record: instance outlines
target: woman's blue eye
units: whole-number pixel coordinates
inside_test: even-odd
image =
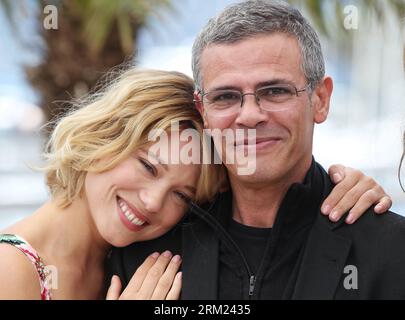
[[[192,199],[183,193],[181,192],[176,192],[176,194],[178,197],[179,198],[183,201],[188,204],[191,200]]]
[[[147,171],[148,171],[152,174],[155,175],[155,168],[146,161],[142,159],[139,159],[139,160]]]

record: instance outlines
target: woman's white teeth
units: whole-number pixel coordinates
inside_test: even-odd
[[[129,221],[134,224],[138,226],[141,226],[146,222],[137,218],[132,212],[131,214],[131,209],[122,201],[120,199],[119,204],[119,205],[121,209]]]

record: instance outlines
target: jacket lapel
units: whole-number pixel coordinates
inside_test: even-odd
[[[310,233],[307,244],[305,249],[301,266],[292,299],[315,299],[326,300],[333,299],[343,274],[344,269],[352,243],[350,239],[338,235],[333,231],[340,226],[343,222],[335,224],[330,223],[327,218],[319,214]]]
[[[217,294],[218,264],[219,258],[218,254],[219,250],[218,239],[213,232],[211,228],[202,221],[198,221],[191,224],[187,224],[183,226],[183,234],[182,238],[183,254],[182,260],[183,278],[182,299],[193,300],[213,300],[217,299]]]

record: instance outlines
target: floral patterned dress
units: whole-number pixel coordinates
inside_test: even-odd
[[[4,243],[9,244],[17,248],[27,256],[36,269],[39,276],[41,291],[41,300],[51,300],[51,292],[48,284],[47,277],[47,271],[45,266],[38,254],[30,245],[27,241],[16,235],[10,234],[0,234],[0,243]]]

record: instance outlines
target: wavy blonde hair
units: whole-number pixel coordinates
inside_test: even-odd
[[[192,79],[182,73],[152,70],[139,70],[132,68],[122,73],[119,77],[97,93],[90,96],[84,101],[75,105],[71,112],[58,122],[49,139],[44,157],[47,161],[43,169],[46,174],[46,183],[50,190],[52,197],[57,200],[60,207],[67,207],[82,193],[85,179],[87,172],[102,172],[111,169],[127,157],[135,150],[148,144],[148,133],[154,129],[170,130],[171,122],[175,121],[179,122],[182,128],[194,128],[200,133],[201,141],[201,148],[207,148],[207,142],[203,130],[202,121],[199,113],[193,104],[193,95],[194,85]],[[196,203],[202,203],[211,199],[223,184],[225,180],[225,174],[222,165],[202,164],[199,178],[196,188]],[[110,159],[109,165],[99,161],[104,158]]]

